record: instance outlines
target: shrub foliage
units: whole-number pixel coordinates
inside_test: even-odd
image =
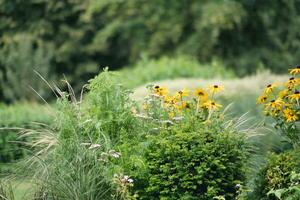
[[[148,168],[147,174],[144,179],[138,181],[148,183],[144,187],[138,189],[141,199],[212,199],[218,196],[223,196],[227,199],[234,199],[237,195],[238,187],[245,179],[244,172],[245,155],[243,150],[244,143],[241,137],[232,133],[228,130],[224,130],[220,127],[200,126],[188,127],[188,125],[183,126],[178,126],[161,132],[157,135],[151,135],[149,145],[145,157]]]

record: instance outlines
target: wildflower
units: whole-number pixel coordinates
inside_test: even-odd
[[[272,84],[270,84],[266,86],[264,93],[267,95],[271,93],[272,91],[273,93],[273,91],[278,85],[274,83]]]
[[[133,179],[129,178],[129,176],[125,175],[124,175],[122,179],[121,179],[123,183],[133,183]]]
[[[176,107],[176,103],[178,102],[176,98],[176,97],[169,96],[165,96],[164,99],[164,107]]]
[[[256,102],[257,104],[261,104],[265,102],[267,102],[265,101],[269,98],[265,95],[263,95],[259,97]]]
[[[175,107],[180,110],[183,109],[190,109],[192,107],[190,103],[189,102],[181,101],[183,102],[179,102]]]
[[[278,95],[280,97],[278,98],[285,99],[287,97],[288,97],[290,90],[289,89],[285,89],[285,90],[280,91]]]
[[[118,183],[119,183],[123,185],[127,185],[128,184],[132,186],[133,181],[134,182],[132,178],[131,178],[127,175],[118,174],[114,174],[114,180]]]
[[[298,102],[300,98],[300,92],[296,90],[294,93],[294,94],[289,95],[288,97],[291,101],[296,100]]]
[[[283,109],[284,116],[287,122],[292,122],[297,120],[298,118],[296,112],[290,109],[285,109],[284,111]]]
[[[214,94],[215,93],[216,93],[220,92],[224,90],[224,86],[220,85],[211,85],[213,86],[209,86],[209,91]]]
[[[181,90],[176,93],[176,97],[181,99],[183,96],[189,96],[189,90],[185,89],[184,89],[182,90]]]
[[[270,102],[266,104],[266,108],[269,109],[267,108],[271,108],[275,109],[280,110],[284,104],[284,101],[282,99],[278,98],[278,99],[270,101]]]
[[[203,103],[202,107],[207,109],[210,110],[217,110],[223,106],[219,104],[218,104],[215,102],[211,100],[206,101],[205,103]]]
[[[208,95],[206,91],[202,89],[199,88],[194,91],[194,96],[201,100],[206,101],[208,99]]]
[[[162,87],[157,85],[158,86],[154,86],[154,91],[156,95],[160,96],[164,96],[168,94],[168,89],[166,87]]]
[[[291,69],[289,69],[290,73],[290,74],[295,75],[300,73],[300,65],[296,66],[295,68]]]
[[[289,89],[291,89],[300,84],[300,79],[299,78],[291,77],[284,85]]]

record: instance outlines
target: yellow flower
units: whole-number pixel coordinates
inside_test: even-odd
[[[291,77],[284,85],[289,89],[293,89],[295,87],[300,84],[300,78]]]
[[[194,92],[194,96],[203,101],[206,101],[208,99],[208,95],[206,91],[200,88],[196,89]]]
[[[294,93],[294,94],[289,95],[288,97],[291,101],[296,100],[298,102],[300,98],[300,92],[296,90]]]
[[[261,104],[265,102],[267,102],[265,101],[269,98],[265,95],[263,95],[259,97],[256,102],[257,104]]]
[[[167,107],[174,107],[176,105],[177,101],[178,100],[174,97],[170,96],[164,96],[164,105]]]
[[[273,92],[274,88],[276,88],[278,85],[275,83],[267,85],[264,91],[264,93],[268,95],[269,94],[272,92]]]
[[[278,98],[285,99],[287,96],[288,98],[288,96],[290,92],[290,90],[286,89],[281,91],[280,91],[278,95],[280,97]]]
[[[296,66],[295,68],[291,69],[289,69],[290,73],[290,74],[295,75],[300,73],[300,65]]]
[[[168,89],[166,87],[162,87],[157,85],[157,86],[154,87],[154,91],[156,95],[161,96],[166,96],[168,93]]]
[[[214,94],[215,93],[216,93],[220,92],[224,90],[224,86],[220,85],[211,85],[213,86],[209,86],[209,88],[208,88],[210,92]]]
[[[176,106],[176,108],[180,110],[183,109],[189,109],[193,106],[188,102],[182,101],[183,102],[179,102]]]
[[[217,110],[223,106],[219,104],[218,104],[215,102],[211,100],[209,100],[205,102],[202,104],[202,107],[207,109],[210,110]]]
[[[176,92],[175,96],[180,99],[185,96],[189,96],[189,90],[185,89],[181,90],[177,92]]]
[[[174,118],[175,117],[175,113],[172,111],[168,113],[169,118]]]
[[[267,108],[271,108],[275,109],[280,110],[284,104],[284,101],[282,99],[278,98],[279,99],[273,100],[270,102],[266,104],[266,108],[269,109]]]
[[[292,122],[297,120],[298,118],[296,112],[290,109],[285,109],[284,111],[283,109],[284,116],[287,122]]]

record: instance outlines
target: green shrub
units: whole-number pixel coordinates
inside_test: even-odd
[[[207,79],[215,77],[230,78],[235,77],[234,72],[224,67],[218,62],[213,62],[210,64],[200,64],[196,59],[186,56],[181,56],[176,58],[164,57],[157,59],[148,59],[147,57],[143,57],[139,62],[132,67],[127,67],[120,71],[121,76],[124,80],[125,85],[131,88],[139,86],[146,83],[167,79],[184,78],[200,78]]]
[[[189,121],[184,123],[180,123],[155,135],[149,136],[149,144],[145,156],[145,162],[148,169],[143,177],[137,177],[136,189],[141,199],[212,199],[218,196],[223,196],[227,199],[233,199],[237,196],[238,184],[242,184],[245,180],[245,144],[243,138],[236,132],[230,128],[224,128],[219,120],[212,120],[210,125]]]
[[[12,105],[7,106],[3,105],[0,105],[0,163],[12,162],[17,160],[23,157],[29,152],[25,150],[25,145],[19,142],[25,142],[23,137],[22,139],[18,138],[20,135],[18,134],[22,128],[35,128],[40,126],[36,123],[51,124],[52,120],[52,116],[50,115],[50,111],[44,106],[38,104],[32,103],[20,103]]]
[[[294,192],[285,192],[290,189],[296,185],[299,188],[298,184],[299,178],[295,177],[295,174],[299,174],[300,170],[299,148],[295,150],[291,150],[277,155],[273,154],[269,155],[267,163],[260,171],[259,176],[255,190],[254,195],[258,198],[264,200],[271,200],[282,199],[278,197],[279,193],[287,193],[284,195],[294,195]],[[288,198],[281,194],[283,199],[299,199],[297,198]],[[299,191],[298,196],[299,198]],[[297,178],[297,180],[294,179]]]

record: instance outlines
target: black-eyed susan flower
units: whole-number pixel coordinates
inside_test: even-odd
[[[282,111],[284,112],[283,113],[285,118],[287,122],[293,122],[297,120],[298,118],[297,113],[294,111],[290,109],[286,109]]]
[[[256,102],[257,104],[261,104],[267,101],[268,97],[265,95],[261,95],[263,96],[258,97]]]
[[[278,84],[274,83],[272,84],[267,85],[264,91],[265,94],[267,95],[273,92],[276,87],[278,87]]]
[[[300,65],[296,66],[295,68],[291,69],[289,69],[290,73],[290,74],[295,75],[300,73]]]
[[[154,86],[154,91],[156,95],[160,96],[164,96],[168,94],[168,89],[166,87],[162,87],[157,85],[158,86]]]
[[[288,97],[291,101],[295,101],[294,100],[298,102],[300,98],[300,92],[296,90],[293,94],[289,95]]]
[[[196,89],[194,92],[194,96],[198,98],[197,99],[204,101],[206,101],[208,99],[208,95],[206,91],[200,88]]]
[[[175,96],[180,99],[185,96],[189,96],[189,90],[187,89],[181,89],[183,90],[178,90],[180,91],[176,92]]]
[[[219,104],[218,105],[215,101],[209,100],[205,102],[202,104],[202,107],[207,109],[210,110],[217,110],[223,106]]]
[[[289,89],[292,89],[300,84],[300,78],[291,77],[288,81],[283,84]]]
[[[278,99],[270,101],[270,102],[266,104],[266,108],[268,109],[271,108],[275,109],[280,110],[285,103],[282,99],[278,98]]]
[[[279,98],[283,99],[287,98],[290,93],[290,90],[289,89],[285,89],[281,91],[278,93]]]
[[[212,86],[208,86],[210,87],[208,88],[210,92],[214,94],[215,93],[216,93],[220,92],[224,90],[224,86],[220,85],[210,85]]]

